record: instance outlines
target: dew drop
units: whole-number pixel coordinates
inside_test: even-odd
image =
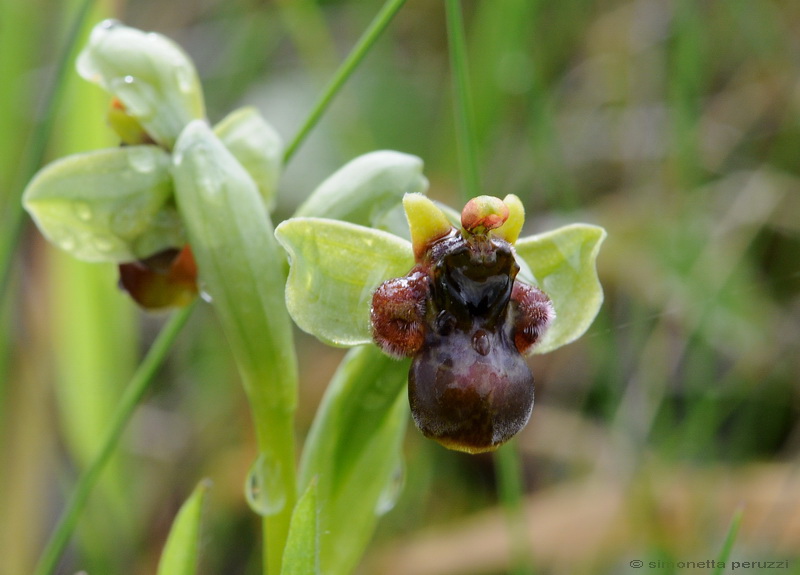
[[[91,241],[93,246],[100,252],[109,252],[113,248],[113,244],[111,240],[105,237],[101,236],[94,236]]]
[[[88,203],[84,202],[76,202],[73,206],[74,211],[77,217],[82,221],[87,222],[92,219],[92,212],[91,208]]]
[[[146,83],[140,81],[135,77],[130,75],[112,79],[110,83],[110,89],[124,104],[128,113],[140,119],[147,119],[151,117],[156,113],[154,108],[156,100],[154,91],[152,87]]]
[[[70,251],[74,249],[76,244],[74,237],[70,235],[63,235],[57,239],[57,243],[61,249],[66,251]]]
[[[286,504],[287,499],[284,484],[284,473],[279,462],[266,453],[261,453],[251,467],[246,478],[245,493],[248,504],[258,514],[264,516],[274,515],[282,511]]]
[[[156,167],[156,158],[152,151],[149,147],[137,146],[132,146],[128,148],[128,163],[132,169],[140,173],[150,173],[154,171]]]
[[[195,88],[195,83],[193,71],[189,66],[181,63],[176,65],[175,72],[175,77],[179,91],[185,94],[190,94]]]
[[[402,458],[393,471],[388,482],[379,496],[375,508],[375,514],[378,516],[383,516],[394,508],[405,485],[405,465]]]
[[[115,234],[123,238],[132,236],[141,230],[145,224],[136,207],[132,206],[128,206],[117,211],[112,217],[111,226]]]
[[[115,28],[121,25],[121,22],[116,19],[110,18],[102,21],[99,25],[99,28],[109,30]]]
[[[199,289],[199,294],[202,300],[209,304],[213,303],[213,298],[209,292],[204,289]]]

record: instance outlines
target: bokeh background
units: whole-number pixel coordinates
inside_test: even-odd
[[[800,574],[800,2],[773,0],[464,0],[483,189],[491,195],[518,194],[527,208],[526,234],[578,220],[603,225],[609,234],[597,264],[607,299],[594,325],[580,341],[530,361],[537,378],[537,402],[531,422],[517,439],[523,462],[528,546],[537,574],[707,573],[670,567],[669,563],[717,558],[735,512],[744,514],[731,559],[789,561],[789,568],[746,571]],[[0,310],[0,574],[28,574],[80,469],[91,459],[123,388],[166,316],[139,312],[117,289],[114,268],[78,263],[52,249],[25,218],[18,244],[1,229],[0,242],[13,259]],[[206,517],[201,574],[257,574],[260,524],[245,503],[242,484],[256,451],[245,398],[209,304],[196,311],[134,419],[83,520],[61,572],[152,574],[175,510],[202,476],[215,482]],[[333,72],[381,5],[377,0],[174,1],[96,2],[89,26],[108,16],[173,37],[192,55],[202,76],[211,121],[242,104],[255,104],[289,141]],[[354,156],[376,149],[396,149],[423,157],[433,197],[456,205],[461,201],[443,3],[409,0],[286,171],[275,219],[285,218],[322,179]],[[509,535],[498,499],[493,458],[452,453],[423,438],[412,426],[406,439],[404,489],[394,509],[384,516],[360,574],[460,575],[508,573]],[[0,205],[5,223],[16,212],[42,95],[53,77],[78,2],[0,0]],[[71,66],[45,159],[116,144],[104,121],[107,96],[78,78]],[[342,353],[298,333],[302,382],[297,433],[302,438]],[[631,560],[644,560],[645,569],[631,569]]]

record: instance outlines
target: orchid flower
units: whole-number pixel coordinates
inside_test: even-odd
[[[288,253],[291,265],[286,292],[287,309],[298,326],[326,343],[339,346],[353,346],[372,342],[392,357],[411,357],[408,392],[412,415],[422,433],[450,448],[473,453],[493,450],[519,432],[528,421],[533,404],[533,377],[523,356],[551,351],[582,336],[595,317],[604,298],[594,264],[606,231],[594,225],[574,224],[540,235],[519,238],[524,222],[524,206],[516,196],[475,198],[466,205],[456,226],[452,222],[455,218],[419,192],[405,195],[403,202],[411,241],[384,231],[333,219],[296,217],[281,223],[275,234]]]

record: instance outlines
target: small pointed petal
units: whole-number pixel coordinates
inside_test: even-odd
[[[493,231],[494,235],[512,244],[516,242],[521,232],[524,223],[525,215],[524,207],[520,199],[515,194],[509,194],[502,200],[508,209],[508,217],[504,223]]]
[[[403,199],[403,204],[409,224],[411,234],[411,238],[415,259],[419,260],[433,241],[443,237],[452,231],[453,227],[446,216],[432,201],[422,194],[414,193],[405,195]]]

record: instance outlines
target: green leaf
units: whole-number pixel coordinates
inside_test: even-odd
[[[376,151],[355,158],[321,183],[295,213],[296,217],[318,217],[334,219],[371,227],[375,227],[401,235],[408,235],[408,229],[399,206],[405,193],[424,193],[428,186],[427,179],[422,175],[423,161],[415,156],[394,151]],[[399,220],[392,215],[400,215]]]
[[[378,285],[387,279],[405,275],[414,264],[410,243],[392,234],[345,222],[319,218],[293,218],[278,225],[275,235],[290,255],[291,267],[286,287],[286,303],[290,314],[300,328],[330,345],[349,346],[371,342],[369,315],[372,293]]]
[[[73,155],[50,164],[36,175],[24,192],[23,203],[44,235],[53,243],[79,259],[96,262],[103,261],[116,263],[141,259],[169,247],[181,246],[184,242],[182,225],[171,202],[173,190],[170,172],[171,160],[169,154],[159,147],[145,145],[124,147]]]
[[[317,502],[317,488],[316,483],[312,481],[298,501],[293,512],[290,524],[289,533],[284,554],[281,575],[315,575],[319,573],[319,536]]]
[[[197,572],[200,538],[200,527],[205,499],[211,484],[207,479],[200,482],[191,495],[180,509],[173,523],[159,562],[157,575],[192,575]]]
[[[573,224],[545,233],[520,239],[515,245],[517,255],[533,272],[536,283],[552,300],[556,313],[556,319],[538,345],[534,349],[534,353],[546,353],[573,341],[581,336],[592,323],[603,301],[603,292],[596,273],[596,258],[606,234],[604,228],[583,224]]]
[[[372,535],[379,516],[389,510],[399,494],[402,477],[401,447],[408,419],[408,402],[405,394],[409,360],[396,361],[384,355],[373,344],[350,350],[329,384],[306,441],[300,466],[299,481],[301,488],[316,482],[320,525],[320,573],[329,575],[350,573],[358,562]]]
[[[265,120],[255,108],[246,107],[232,112],[214,127],[214,131],[226,147],[251,176],[257,185],[261,195],[268,207],[272,206],[282,168],[283,144],[278,132]]]
[[[158,143],[171,148],[184,127],[193,119],[203,118],[205,114],[202,90],[192,61],[178,45],[160,34],[148,33],[125,26],[115,21],[107,20],[95,26],[90,37],[89,43],[80,54],[77,63],[78,72],[83,78],[100,85],[123,103],[128,114],[137,119],[151,137]]]

